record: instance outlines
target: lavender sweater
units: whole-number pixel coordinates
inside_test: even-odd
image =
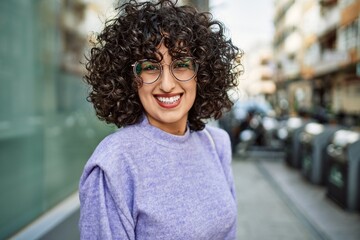
[[[216,146],[204,131],[192,132],[188,129],[183,136],[172,135],[150,125],[145,117],[141,123],[123,128],[107,137],[100,143],[87,163],[80,181],[80,190],[81,213],[79,225],[81,235],[81,239],[97,239],[166,240],[208,240],[213,239],[220,240],[235,239],[236,213],[235,190],[231,170],[231,153],[229,137],[223,130],[211,127],[205,127],[211,135]]]

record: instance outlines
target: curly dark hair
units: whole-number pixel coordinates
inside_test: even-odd
[[[138,60],[146,58],[155,59],[162,55],[158,51],[159,44],[164,43],[168,50],[171,57],[176,58],[185,54],[193,56],[199,64],[197,76],[197,89],[195,102],[189,112],[188,119],[189,128],[193,131],[202,130],[205,125],[204,120],[209,118],[220,119],[224,110],[230,110],[233,104],[227,92],[237,85],[237,77],[241,73],[235,65],[241,65],[239,60],[243,53],[225,36],[223,23],[212,19],[211,13],[199,12],[194,8],[189,6],[178,6],[170,0],[159,0],[155,2],[139,2],[132,0],[117,8],[119,14],[114,18],[106,22],[104,30],[97,37],[97,43],[92,49],[85,65],[88,72],[83,79],[92,87],[87,100],[93,103],[98,118],[119,127],[138,123],[145,112],[138,96],[138,89],[142,84],[135,78],[131,65]]]

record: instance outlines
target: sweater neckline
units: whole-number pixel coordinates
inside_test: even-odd
[[[134,125],[140,134],[141,134],[150,140],[167,147],[174,148],[178,148],[176,149],[182,148],[184,144],[190,137],[190,131],[189,126],[187,126],[186,131],[184,135],[176,135],[168,133],[150,124],[145,114],[139,124]]]

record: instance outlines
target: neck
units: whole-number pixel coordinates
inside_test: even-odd
[[[160,124],[152,119],[150,118],[148,118],[148,120],[150,124],[151,125],[160,129],[162,129],[161,130],[174,135],[180,135],[178,136],[184,135],[187,129],[187,124],[186,122],[182,123],[169,123],[165,125],[164,124]]]
[[[175,135],[184,135],[186,131],[187,127],[186,129],[186,124],[183,126],[177,126],[175,123],[174,126],[170,126],[172,125],[170,124],[166,126],[157,126],[153,124],[150,121],[150,124],[168,133]]]

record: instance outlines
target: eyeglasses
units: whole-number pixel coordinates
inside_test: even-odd
[[[184,82],[188,81],[195,77],[197,73],[198,67],[198,63],[191,57],[185,57],[183,58],[175,59],[169,64],[162,64],[154,60],[148,59],[139,60],[133,64],[133,71],[136,77],[146,84],[150,84],[156,82],[160,77],[163,71],[163,65],[168,65],[171,73],[173,77],[179,81]]]

